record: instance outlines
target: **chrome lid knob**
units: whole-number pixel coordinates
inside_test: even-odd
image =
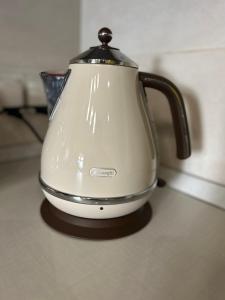
[[[98,37],[101,42],[103,45],[107,45],[112,39],[112,33],[110,29],[105,27],[104,27],[100,29],[98,33]]]

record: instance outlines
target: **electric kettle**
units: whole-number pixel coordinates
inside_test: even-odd
[[[118,49],[108,45],[112,38],[112,31],[107,28],[102,28],[97,34],[102,45],[92,47],[70,61],[68,71],[64,74],[42,72],[41,75],[48,95],[54,95],[54,106],[49,117],[49,125],[42,149],[40,177],[40,183],[44,194],[50,203],[60,210],[71,215],[85,218],[102,219],[119,217],[132,213],[146,203],[157,184],[157,177],[158,157],[153,123],[148,110],[145,92],[146,87],[156,89],[162,92],[168,99],[172,115],[177,147],[177,158],[182,159],[189,158],[191,151],[189,133],[184,103],[181,94],[175,85],[167,79],[154,74],[139,72],[137,64],[126,56]],[[57,76],[62,79],[56,89],[54,82]]]

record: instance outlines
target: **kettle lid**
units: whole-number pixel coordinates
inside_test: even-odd
[[[116,65],[128,67],[138,68],[138,65],[129,58],[122,53],[119,49],[111,47],[107,44],[111,41],[112,37],[112,33],[110,29],[105,27],[104,27],[99,30],[98,35],[99,40],[102,44],[98,46],[92,47],[91,47],[86,51],[77,56],[70,60],[70,64],[82,64],[80,63],[89,64],[99,64]]]

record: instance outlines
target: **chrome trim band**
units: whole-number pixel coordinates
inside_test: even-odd
[[[119,61],[107,59],[90,59],[86,58],[88,59],[78,59],[73,61],[73,64],[102,64],[109,65],[122,66],[134,68],[138,68],[138,66],[133,62]]]
[[[125,196],[117,197],[101,198],[97,198],[78,196],[62,192],[59,191],[49,186],[42,180],[40,176],[39,177],[39,181],[41,186],[44,191],[55,197],[60,198],[63,200],[81,204],[96,205],[109,205],[120,204],[138,200],[144,197],[149,193],[155,189],[157,183],[156,179],[153,184],[149,187],[143,191],[135,194]]]

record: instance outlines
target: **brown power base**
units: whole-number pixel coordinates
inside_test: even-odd
[[[152,210],[150,205],[148,202],[142,207],[136,211],[128,215],[116,218],[110,219],[90,219],[73,216],[65,213],[56,208],[48,201],[44,199],[41,206],[40,211],[42,217],[45,222],[52,228],[61,233],[74,237],[96,240],[107,239],[112,239],[119,238],[130,235],[140,230],[150,222],[152,215]]]

